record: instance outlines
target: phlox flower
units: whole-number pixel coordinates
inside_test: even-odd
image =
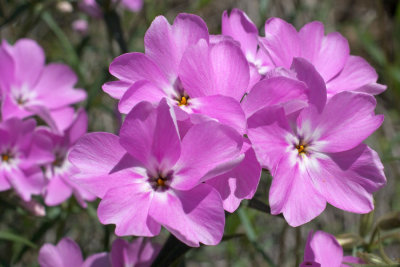
[[[111,252],[111,261],[113,267],[145,267],[150,266],[161,249],[160,245],[151,242],[151,239],[137,238],[130,243],[125,240],[121,239],[117,239],[113,242]]]
[[[235,128],[239,133],[244,133],[246,126],[244,115],[239,103],[246,91],[249,81],[249,66],[238,44],[230,39],[225,39],[215,43],[210,43],[207,26],[202,19],[197,16],[189,14],[179,14],[171,26],[163,16],[157,17],[152,23],[145,35],[145,54],[139,53],[127,53],[116,58],[110,65],[110,73],[120,80],[103,84],[103,90],[115,98],[120,99],[119,110],[123,113],[128,113],[138,102],[147,101],[156,103],[165,97],[178,108],[177,114],[179,122],[189,119],[193,122],[202,121],[207,118],[211,118]]]
[[[258,42],[259,34],[256,26],[246,14],[241,9],[234,8],[229,13],[225,10],[222,15],[222,35],[229,36],[240,43],[241,48],[249,63],[250,69],[250,78],[249,89],[265,75],[269,71],[275,67],[268,54],[264,49],[260,49]]]
[[[374,69],[361,57],[350,55],[350,51],[348,41],[339,32],[334,32],[324,35],[324,25],[320,22],[316,21],[306,24],[298,31],[290,24],[279,18],[269,18],[265,24],[265,37],[260,37],[259,40],[260,47],[268,54],[275,67],[279,67],[290,68],[293,58],[298,57],[306,59],[313,64],[324,80],[326,84],[328,98],[342,91],[350,91],[363,92],[371,94],[379,94],[385,90],[386,86],[377,83],[378,76]]]
[[[70,177],[79,172],[66,158],[69,151],[79,138],[87,132],[88,119],[85,111],[82,109],[77,112],[74,120],[68,128],[64,130],[63,134],[54,133],[54,131],[46,127],[38,130],[39,132],[48,137],[51,141],[51,146],[50,150],[54,157],[54,161],[44,166],[45,176],[48,182],[43,193],[45,204],[50,206],[59,205],[67,199],[73,194],[82,207],[86,207],[85,200],[91,201],[95,199],[96,197],[70,180]]]
[[[361,259],[355,257],[349,256],[343,256],[343,250],[342,248],[334,236],[328,233],[321,231],[313,232],[311,230],[308,236],[306,245],[304,253],[304,260],[300,267],[351,267],[345,263],[361,264],[364,263]]]
[[[316,87],[311,97],[319,101],[310,101],[309,106],[291,114],[286,114],[283,107],[278,105],[266,107],[254,113],[248,120],[248,136],[252,143],[258,159],[264,168],[268,168],[271,172],[273,179],[269,194],[269,200],[272,214],[282,213],[287,221],[292,226],[296,226],[306,223],[320,214],[325,208],[327,202],[336,207],[348,211],[358,213],[367,213],[373,209],[373,202],[372,193],[382,187],[386,182],[382,164],[377,153],[364,144],[361,143],[380,126],[383,120],[383,115],[373,115],[376,102],[373,96],[364,93],[342,92],[335,95],[325,103],[321,94],[325,89],[323,79],[309,71],[305,71],[301,74],[306,76],[310,84],[322,88],[318,91]]]
[[[78,4],[79,8],[83,11],[87,13],[89,15],[96,18],[101,18],[103,13],[101,8],[96,1],[97,0],[80,0]],[[131,11],[136,12],[141,10],[143,6],[143,0],[121,0],[121,5],[125,8]],[[113,2],[117,2],[117,0],[112,0]]]
[[[71,26],[74,31],[83,36],[86,36],[88,34],[88,30],[89,24],[88,26],[88,21],[84,19],[78,19],[74,21],[73,21]]]
[[[207,245],[214,245],[220,242],[223,232],[225,219],[222,201],[218,192],[212,186],[201,182],[233,169],[242,159],[241,150],[243,141],[241,136],[231,128],[212,121],[196,124],[189,129],[182,139],[176,125],[174,109],[163,99],[157,106],[148,102],[142,102],[135,106],[127,116],[120,130],[120,137],[107,133],[91,133],[81,138],[70,153],[69,160],[81,171],[73,179],[102,199],[98,209],[99,220],[104,224],[116,224],[115,233],[120,236],[130,235],[149,236],[158,235],[162,225],[184,243],[190,246],[199,246],[200,242]]]
[[[85,99],[86,95],[85,91],[80,89],[74,89],[77,79],[75,74],[67,65],[56,63],[45,65],[45,55],[43,50],[34,40],[26,39],[20,39],[13,46],[4,41],[0,47],[0,84],[2,104],[1,109],[2,119],[5,120],[12,117],[24,118],[35,114],[40,116],[48,123],[60,127],[64,121],[73,118],[73,109],[68,105],[76,103]]]
[[[69,238],[64,238],[59,241],[57,245],[55,246],[51,244],[47,243],[42,246],[39,252],[38,262],[41,267],[70,267],[72,266],[77,267],[111,267],[109,256],[107,252],[98,253],[90,256],[84,261],[81,250],[78,244]]]
[[[39,252],[38,260],[41,267],[68,267],[72,266],[77,267],[144,267],[149,266],[157,255],[160,249],[160,245],[152,243],[150,239],[139,238],[134,240],[130,243],[122,239],[117,239],[113,242],[110,254],[106,252],[93,254],[84,261],[79,246],[71,238],[63,238],[56,246],[47,243],[42,246]]]
[[[50,141],[47,137],[35,130],[36,123],[32,118],[24,121],[16,118],[12,118],[0,123],[0,191],[4,191],[13,188],[20,197],[25,201],[31,201],[31,194],[40,194],[45,184],[44,177],[39,165],[48,163],[54,160],[53,154],[49,153]]]

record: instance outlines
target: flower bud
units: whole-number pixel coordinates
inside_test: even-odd
[[[382,230],[392,230],[400,227],[400,212],[391,212],[381,217],[378,221],[378,227]]]
[[[339,244],[345,249],[350,249],[358,245],[363,242],[363,239],[358,235],[351,233],[347,233],[343,234],[336,236],[336,238]]]
[[[359,254],[358,252],[358,257],[362,259],[365,263],[370,264],[378,264],[376,265],[386,264],[384,260],[380,257],[374,254],[362,252],[360,252]]]

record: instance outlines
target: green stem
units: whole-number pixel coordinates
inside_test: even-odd
[[[253,227],[244,209],[240,209],[237,211],[240,219],[245,229],[246,233],[248,239],[252,245],[256,250],[256,251],[260,253],[269,266],[273,267],[277,266],[276,265],[270,257],[263,249],[260,245],[257,240],[257,237]]]
[[[73,46],[69,40],[69,39],[58,25],[52,16],[49,12],[45,11],[42,15],[42,18],[57,37],[61,45],[65,51],[67,55],[66,59],[68,62],[74,69],[78,74],[82,82],[83,80],[83,73],[84,73],[78,56]]]

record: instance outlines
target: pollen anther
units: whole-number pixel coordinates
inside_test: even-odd
[[[163,186],[161,187],[165,186],[165,180],[161,178],[158,178],[156,181],[156,182],[158,186]]]
[[[179,102],[178,100],[178,105],[181,106],[189,104],[188,103],[188,97],[182,96],[180,100]]]
[[[299,154],[305,154],[306,152],[306,146],[302,144],[300,144],[296,146],[296,150],[297,149]]]
[[[6,154],[3,154],[2,157],[2,161],[4,162],[8,162],[10,158],[10,156]]]

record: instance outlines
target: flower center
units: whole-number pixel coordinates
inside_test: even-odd
[[[26,104],[28,100],[29,99],[23,99],[25,98],[21,95],[19,95],[16,99],[17,104],[20,106],[22,106]]]
[[[168,189],[170,184],[173,177],[173,172],[171,171],[167,173],[158,171],[157,174],[150,174],[148,173],[149,180],[148,180],[154,190],[159,191],[164,191]]]
[[[301,153],[305,153],[305,149],[304,145],[299,145],[295,147],[297,148],[299,155]]]
[[[165,178],[159,177],[156,181],[157,186],[162,187],[166,186],[165,185],[165,181],[167,180],[163,179]]]
[[[299,155],[303,155],[307,154],[307,149],[306,151],[307,145],[302,142],[299,143],[299,144],[294,147],[297,149]]]
[[[55,159],[52,164],[55,167],[60,167],[62,166],[64,161],[64,157],[58,154],[56,154]]]
[[[8,154],[2,154],[1,157],[3,162],[9,162],[9,161],[12,157]]]
[[[178,106],[187,106],[188,104],[189,97],[184,95],[182,96],[181,97],[181,98],[177,100],[178,102]]]

